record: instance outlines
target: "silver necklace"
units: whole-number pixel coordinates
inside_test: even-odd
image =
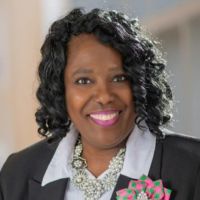
[[[109,164],[107,173],[106,174],[102,179],[93,178],[89,178],[89,177],[86,171],[87,165],[87,163],[85,159],[81,157],[81,156],[83,149],[81,141],[80,142],[80,138],[75,147],[72,163],[71,162],[73,175],[72,182],[77,188],[84,192],[84,199],[87,200],[98,200],[102,195],[102,194],[111,189],[114,187],[117,181],[118,176],[123,166],[124,159],[125,155],[125,148],[121,148],[116,156],[112,158],[112,159]]]

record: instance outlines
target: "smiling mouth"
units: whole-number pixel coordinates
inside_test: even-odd
[[[118,121],[119,117],[120,111],[105,111],[103,112],[99,112],[91,114],[89,116],[95,124],[105,127],[111,126],[115,124]]]

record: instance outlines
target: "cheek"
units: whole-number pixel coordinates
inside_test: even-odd
[[[70,89],[66,90],[66,105],[68,113],[70,116],[70,117],[74,118],[72,117],[76,115],[79,113],[81,113],[83,107],[85,102],[85,97],[84,99],[85,94],[82,94],[82,92],[74,90],[75,89]]]
[[[131,87],[127,87],[123,89],[123,91],[122,89],[118,95],[126,105],[131,106],[131,107],[134,106],[134,101],[131,89],[129,88]]]
[[[127,107],[127,111],[126,113],[127,117],[131,118],[135,118],[136,114],[135,111],[135,107],[134,100],[132,92],[130,88],[128,88],[124,90],[120,93],[120,97],[124,103],[124,105],[125,103]]]

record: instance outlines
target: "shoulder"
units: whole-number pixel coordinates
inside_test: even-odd
[[[171,148],[171,152],[176,153],[185,153],[186,155],[190,155],[195,157],[200,160],[200,139],[195,137],[185,135],[181,134],[173,133],[165,133],[165,136],[163,140],[163,144],[164,148],[170,150]]]
[[[7,179],[9,177],[16,177],[22,175],[23,177],[25,176],[29,176],[30,172],[32,172],[35,170],[44,166],[49,162],[59,143],[60,139],[52,140],[48,138],[34,144],[30,146],[25,149],[15,153],[9,156],[7,160],[3,166],[1,172],[1,180]]]
[[[48,139],[43,139],[43,140],[32,145],[22,150],[11,155],[10,155],[5,164],[10,165],[14,164],[15,166],[17,165],[21,165],[28,162],[32,161],[39,162],[44,158],[46,157],[55,151],[56,147],[57,147],[60,140],[58,139],[54,140],[56,141],[51,141],[51,139],[47,138]]]
[[[11,155],[10,155],[0,171],[0,200],[2,195],[3,195],[5,199],[23,199],[27,199],[27,188],[30,182],[29,181],[33,179],[39,181],[41,180],[52,157],[59,143],[60,139],[55,139],[49,138],[41,141],[25,149]]]
[[[170,133],[166,133],[164,139],[157,139],[157,145],[162,148],[157,148],[157,154],[160,150],[160,155],[162,155],[160,161],[160,174],[165,185],[173,190],[173,195],[177,197],[177,199],[190,199],[190,195],[194,195],[195,191],[193,190],[199,190],[200,174],[200,139],[193,137],[188,136],[181,134]]]
[[[178,177],[178,174],[181,178],[179,179],[184,179],[182,175],[184,174],[185,180],[187,175],[189,181],[189,178],[195,178],[199,172],[200,166],[200,141],[198,138],[187,136],[182,134],[178,134],[172,133],[174,134],[165,134],[165,135],[164,139],[161,139],[162,147],[162,168],[165,173],[174,177]]]

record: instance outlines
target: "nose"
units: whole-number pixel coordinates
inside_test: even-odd
[[[114,100],[114,94],[112,90],[107,84],[105,84],[98,86],[95,90],[95,100],[98,104],[105,105],[112,103]]]

